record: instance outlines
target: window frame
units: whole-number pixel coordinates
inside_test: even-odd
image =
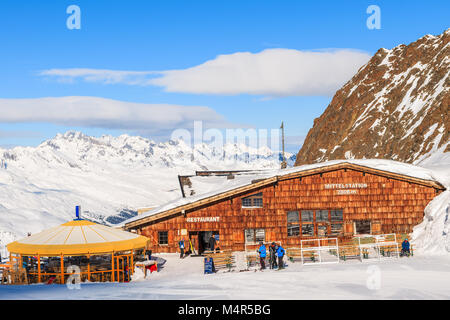
[[[169,232],[168,230],[164,230],[162,231],[158,231],[158,245],[163,246],[168,246],[169,244]],[[161,243],[161,234],[162,234],[165,233],[166,235],[166,239],[167,243]]]
[[[251,228],[247,229],[244,229],[244,233],[245,241],[246,244],[256,244],[260,242],[260,241],[265,242],[266,236],[266,232],[265,228]],[[257,236],[257,231],[259,230],[263,230],[264,234],[264,238],[263,240],[259,239],[258,241]],[[247,239],[247,235],[248,231],[252,233],[252,240],[254,241],[248,241]]]
[[[353,222],[354,226],[354,233],[355,235],[359,235],[372,234],[372,221],[367,219],[362,219],[358,220],[354,220]],[[360,222],[368,222],[369,226],[369,233],[362,233],[358,232],[356,224]]]
[[[326,209],[299,209],[300,215],[300,237],[319,237],[338,237],[343,234],[344,224],[344,209]],[[339,232],[332,232],[332,225],[340,225]],[[310,225],[312,225],[312,234],[310,233],[304,233],[306,229],[311,229]],[[319,235],[320,229],[325,229],[325,235]],[[327,219],[321,219],[325,217],[325,211],[326,213]],[[308,218],[305,222],[304,215]],[[339,213],[333,216],[332,213]],[[308,219],[311,217],[312,212],[312,220]]]
[[[263,194],[262,192],[258,192],[260,193],[253,194],[249,196],[241,198],[241,208],[251,209],[256,208],[263,208]],[[250,201],[250,205],[244,204],[246,201]]]
[[[286,215],[287,223],[287,237],[297,237],[301,235],[300,213],[300,211],[296,210],[295,210],[289,210],[291,211],[287,211]],[[297,214],[297,218],[296,221],[289,221],[289,214],[294,212]],[[297,229],[298,230],[297,233],[295,233],[291,230],[295,230]]]

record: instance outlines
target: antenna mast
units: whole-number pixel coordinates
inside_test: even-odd
[[[287,164],[285,156],[285,145],[284,128],[284,123],[283,120],[280,128],[282,131],[282,155],[283,159],[281,165],[281,169],[285,169],[287,166]]]

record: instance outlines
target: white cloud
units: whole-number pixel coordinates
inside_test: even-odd
[[[151,132],[169,131],[178,128],[191,128],[194,121],[203,121],[205,127],[213,127],[220,128],[231,126],[224,118],[209,107],[199,106],[187,106],[163,104],[148,104],[127,102],[95,97],[72,96],[74,97],[55,97],[28,99],[0,99],[0,122],[9,123],[35,122],[74,126],[95,127],[114,129],[122,129]]]
[[[116,84],[120,83],[130,85],[144,85],[148,80],[148,76],[158,74],[158,72],[146,71],[123,71],[100,69],[73,68],[71,69],[53,69],[45,70],[39,73],[42,76],[47,76],[56,77],[63,82],[72,82],[75,78],[80,78],[87,82],[101,82],[107,84]]]
[[[107,83],[120,83],[145,86],[150,85],[163,87],[168,92],[227,95],[248,94],[270,96],[291,96],[332,95],[356,73],[358,69],[370,60],[370,55],[364,52],[348,49],[321,51],[302,51],[290,49],[268,49],[258,53],[242,52],[226,55],[220,55],[215,58],[204,63],[187,69],[160,71],[144,71],[140,72],[88,69],[55,69],[43,71],[41,75],[58,77],[62,80],[81,78],[85,81]]]

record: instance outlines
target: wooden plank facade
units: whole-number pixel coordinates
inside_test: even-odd
[[[151,239],[150,249],[154,252],[178,252],[178,240],[191,240],[195,249],[199,250],[199,232],[212,232],[219,235],[218,245],[221,249],[244,250],[246,241],[257,241],[263,237],[264,242],[279,241],[286,247],[300,246],[300,239],[337,236],[342,240],[361,232],[374,234],[389,233],[410,233],[414,226],[422,222],[425,208],[430,201],[445,188],[435,182],[373,170],[352,164],[343,165],[326,167],[313,171],[287,175],[256,182],[253,188],[246,187],[221,196],[217,196],[126,224],[125,229],[134,230]],[[252,202],[242,199],[262,193],[262,205],[251,206]],[[251,232],[259,232],[259,239],[251,238]],[[243,203],[251,205],[243,208]]]

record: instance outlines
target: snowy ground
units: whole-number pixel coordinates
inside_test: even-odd
[[[181,260],[174,254],[159,255],[168,261],[160,272],[148,275],[146,279],[125,283],[81,284],[80,290],[70,290],[64,285],[0,286],[0,299],[168,299],[172,300],[185,299],[205,300],[250,299],[364,299],[450,299],[450,256],[417,256],[392,260],[364,262],[350,261],[334,265],[324,265],[304,266],[299,262],[289,263],[285,270],[277,271],[273,270],[223,273],[203,275],[203,258],[191,257]]]

